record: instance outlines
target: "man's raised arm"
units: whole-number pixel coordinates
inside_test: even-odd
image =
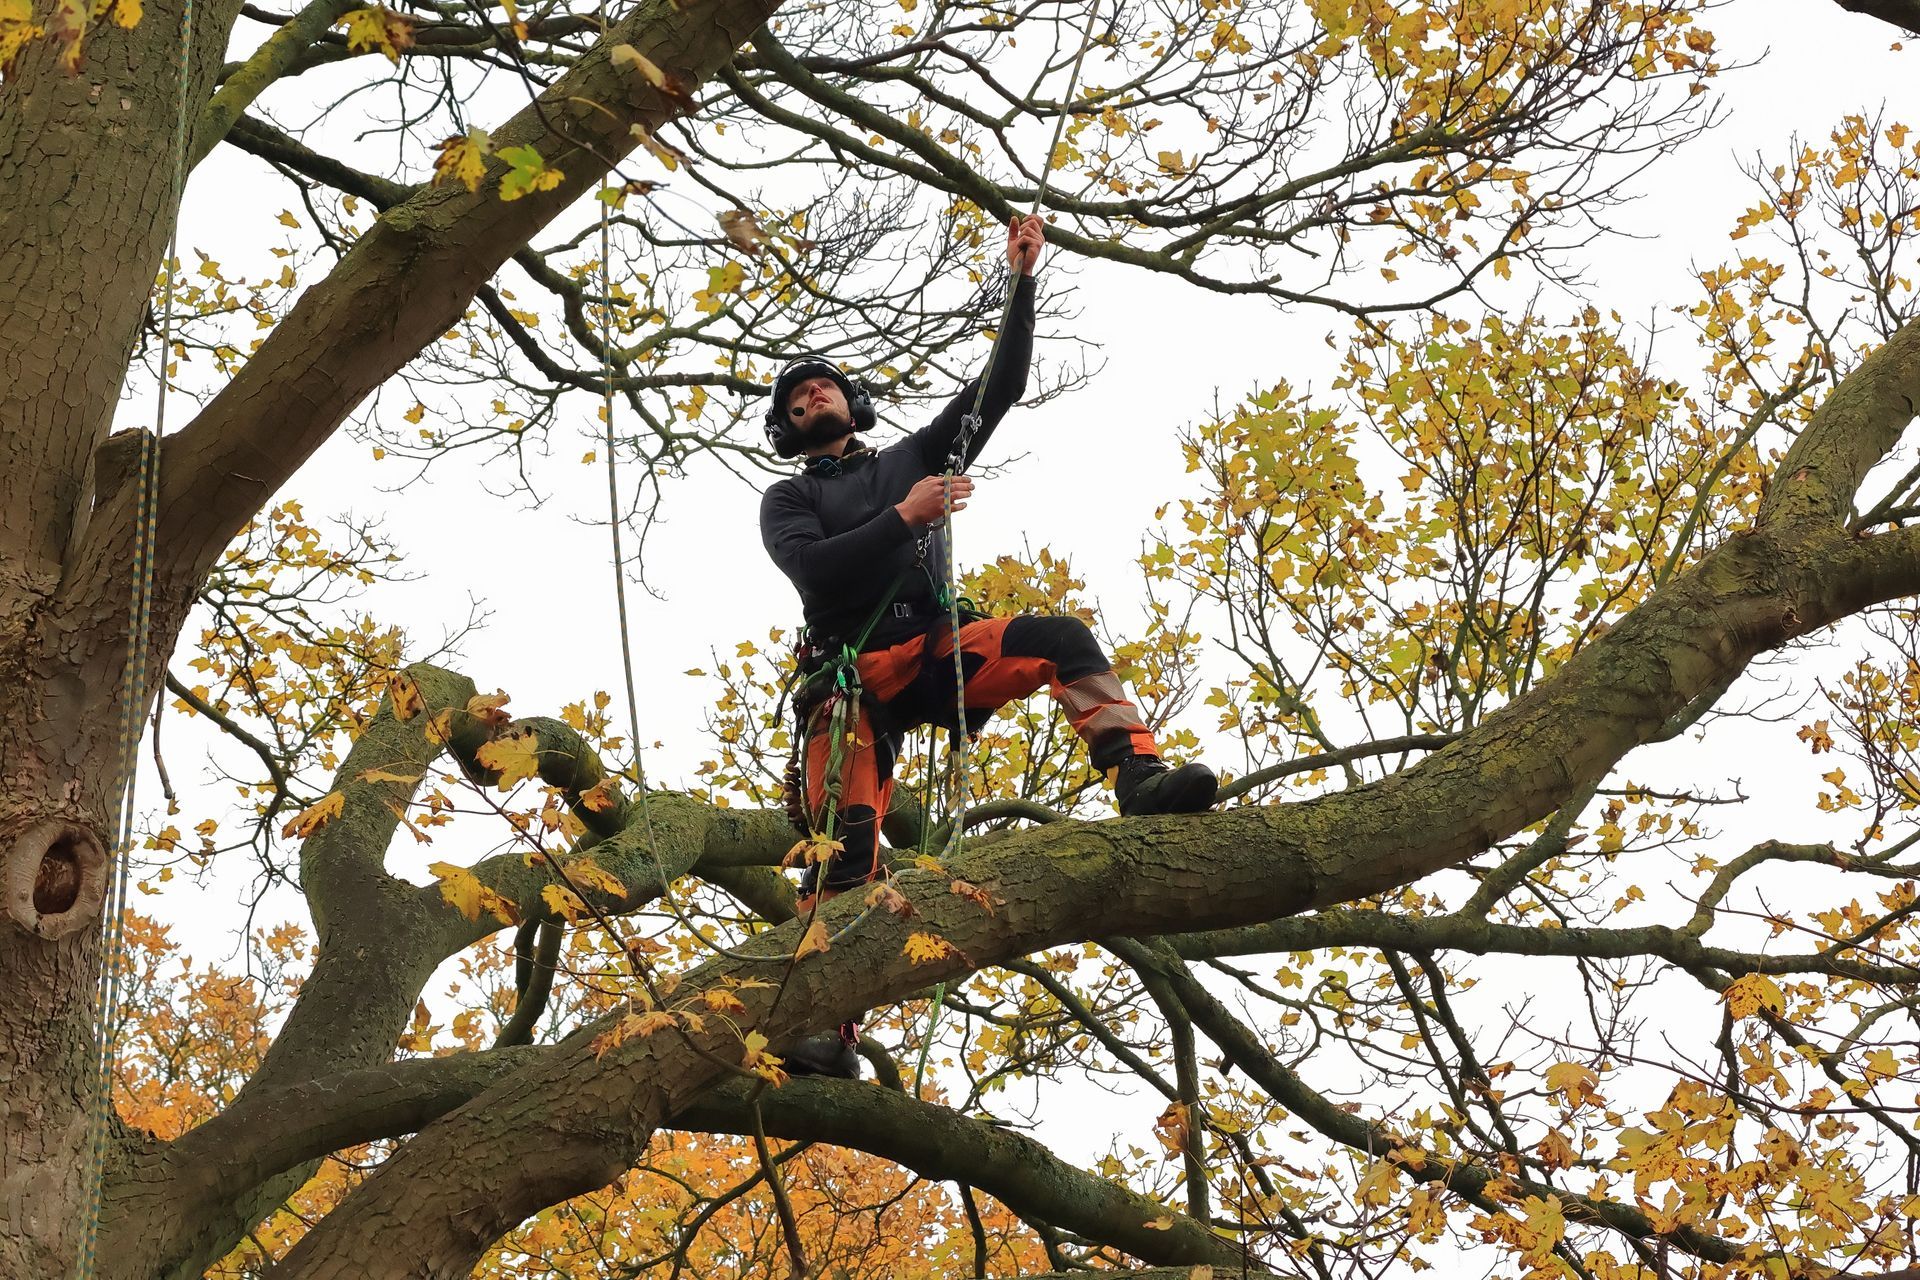
[[[1040,218],[1031,217],[1016,221],[1009,227],[1008,258],[1014,273],[1012,303],[993,363],[982,409],[982,421],[970,439],[964,463],[971,466],[1000,420],[1025,392],[1030,363],[1035,325],[1035,271],[1043,241]],[[943,408],[931,424],[915,434],[928,471],[942,472],[957,444],[965,416],[974,410],[980,381],[975,377]]]

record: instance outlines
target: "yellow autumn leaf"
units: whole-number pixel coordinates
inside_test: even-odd
[[[514,0],[502,0],[503,7],[508,17],[510,26],[517,40],[524,41],[528,38],[528,30],[525,22],[521,16]]]
[[[1557,1130],[1549,1130],[1534,1148],[1544,1164],[1550,1169],[1563,1169],[1571,1167],[1577,1158],[1574,1150],[1568,1139]]]
[[[424,709],[424,699],[416,681],[404,673],[398,673],[389,681],[388,690],[392,703],[395,718],[403,722],[410,720]]]
[[[596,890],[611,896],[619,897],[627,894],[627,888],[621,880],[588,857],[582,857],[565,864],[568,877],[577,886]]]
[[[476,758],[483,767],[499,774],[496,784],[500,790],[508,790],[519,782],[537,776],[539,765],[539,747],[537,735],[531,730],[524,729],[492,740],[482,745],[476,752]]]
[[[0,0],[0,70],[9,69],[21,48],[44,33],[44,28],[33,21],[33,8],[31,0]]]
[[[656,88],[665,87],[668,77],[659,67],[628,43],[621,43],[613,46],[610,52],[610,59],[615,67],[636,72]]]
[[[740,263],[730,261],[708,270],[709,279],[707,288],[694,292],[696,310],[708,314],[718,313],[724,304],[724,295],[738,292],[746,277],[746,270]]]
[[[332,25],[344,27],[349,51],[355,53],[379,51],[397,66],[401,53],[413,45],[413,21],[380,5],[349,11]]]
[[[511,698],[503,690],[490,694],[475,694],[469,698],[465,708],[468,715],[493,730],[508,723],[512,717],[504,708]]]
[[[490,149],[490,137],[487,131],[475,127],[465,134],[451,137],[439,144],[439,152],[434,165],[433,186],[458,180],[469,192],[476,191],[484,177],[484,160]],[[409,415],[409,421],[418,422],[418,417]]]
[[[292,817],[283,827],[281,836],[302,839],[309,837],[342,813],[344,804],[344,794],[339,792],[331,792]]]
[[[924,932],[913,932],[902,947],[902,953],[916,964],[932,963],[946,958],[954,953],[952,945],[943,938]]]
[[[630,136],[639,144],[645,147],[670,171],[677,170],[681,162],[686,159],[685,155],[672,146],[660,140],[652,133],[639,124],[635,124],[630,127]]]
[[[68,74],[77,74],[84,56],[86,32],[90,16],[90,5],[83,0],[54,0],[49,7],[49,20],[44,30],[61,49],[61,68]]]
[[[795,958],[800,959],[812,954],[822,953],[830,949],[830,940],[823,921],[816,918],[811,922],[795,951]]]
[[[564,885],[548,884],[541,889],[541,897],[548,910],[564,919],[568,924],[575,924],[591,914],[585,902],[575,893]]]
[[[777,1085],[785,1082],[787,1075],[781,1068],[783,1060],[777,1056],[765,1052],[768,1042],[765,1036],[756,1031],[749,1031],[743,1039],[743,1051],[742,1065],[748,1070]]]
[[[1176,1101],[1168,1105],[1154,1123],[1155,1136],[1159,1140],[1169,1157],[1179,1156],[1188,1149],[1191,1139],[1191,1123],[1188,1107],[1183,1103]]]
[[[641,1013],[630,1013],[621,1018],[610,1030],[595,1038],[591,1045],[596,1057],[603,1057],[607,1052],[634,1037],[647,1037],[662,1029],[675,1025],[676,1019],[674,1014],[660,1010],[651,1010]]]
[[[1736,1020],[1754,1017],[1763,1010],[1778,1015],[1784,1012],[1785,1000],[1783,990],[1770,978],[1760,973],[1750,973],[1730,982],[1723,995],[1730,1016]]]
[[[504,923],[517,923],[519,916],[516,904],[484,884],[468,869],[451,863],[435,862],[426,869],[438,879],[442,898],[470,921],[477,921],[483,911]]]
[[[1564,1094],[1563,1100],[1569,1105],[1577,1106],[1590,1098],[1597,1098],[1597,1074],[1592,1068],[1582,1063],[1569,1061],[1556,1063],[1546,1069],[1544,1083],[1549,1091]]]

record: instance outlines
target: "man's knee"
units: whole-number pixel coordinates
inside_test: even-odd
[[[1060,683],[1069,683],[1087,676],[1110,670],[1111,664],[1089,627],[1077,617],[1057,615],[1018,616],[1010,621],[1005,631],[1003,650],[1006,656],[1043,658],[1053,663]]]

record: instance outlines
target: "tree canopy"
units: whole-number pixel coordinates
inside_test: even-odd
[[[1812,120],[1753,160],[1724,210],[1698,210],[1730,248],[1671,285],[1657,326],[1622,318],[1594,284],[1627,199],[1713,142],[1728,67],[1703,0],[1183,0],[1107,6],[855,0],[236,4],[0,0],[0,475],[0,853],[4,863],[0,1274],[72,1275],[100,1180],[92,1274],[117,1277],[1316,1276],[1475,1272],[1589,1280],[1807,1280],[1920,1274],[1920,826],[1917,261],[1920,135],[1891,108]],[[1228,771],[1218,813],[1119,820],[1067,725],[1040,702],[1007,710],[979,738],[965,796],[943,796],[941,744],[915,739],[885,828],[891,876],[799,914],[785,868],[828,852],[791,828],[779,791],[792,741],[784,603],[754,635],[715,637],[705,724],[649,718],[662,673],[642,669],[634,725],[615,670],[579,673],[578,701],[526,708],[460,656],[485,603],[435,637],[404,632],[361,593],[406,580],[406,551],[365,514],[382,489],[484,475],[464,538],[552,491],[587,419],[636,576],[698,554],[656,522],[725,472],[742,498],[781,472],[757,425],[770,377],[792,354],[828,350],[903,422],[976,370],[1001,298],[1000,227],[1047,176],[1050,253],[1193,298],[1245,297],[1322,327],[1326,356],[1272,354],[1226,402],[1196,393],[1127,599],[1096,598],[1063,544],[973,564],[964,585],[988,612],[1076,613],[1098,626],[1161,740]],[[231,246],[168,245],[182,201],[215,169],[287,197],[266,273]],[[1043,276],[1041,402],[1085,393],[1071,292]],[[219,959],[148,909],[238,892],[249,918],[241,953]],[[857,1017],[866,1081],[789,1077],[794,1038]],[[356,495],[304,491],[302,467],[344,433],[379,462]],[[1742,789],[1741,749],[1802,769],[1815,806]],[[1909,0],[1840,0],[1866,42],[1920,35]],[[94,1149],[96,1008],[113,985],[111,1118]],[[102,945],[121,818],[134,822],[132,909]],[[703,743],[685,777],[642,771],[636,739]],[[140,801],[124,816],[126,706],[144,730]],[[612,628],[611,608],[567,603],[553,625]],[[128,603],[146,589],[146,646],[129,662]]]

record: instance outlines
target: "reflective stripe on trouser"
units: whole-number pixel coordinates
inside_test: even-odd
[[[1088,745],[1092,767],[1103,773],[1133,754],[1158,754],[1157,746],[1089,629],[1075,617],[988,618],[964,625],[959,632],[966,708],[988,712],[1047,688],[1059,703],[1073,729]],[[950,723],[954,715],[950,635],[942,630],[860,656],[857,669],[866,692],[880,704],[889,733],[876,735],[867,707],[861,707],[852,742],[844,747],[838,837],[845,846],[827,871],[826,888],[841,889],[870,880],[876,866],[878,817],[888,811],[900,731],[924,723]],[[824,720],[816,722],[807,748],[807,803],[818,814],[825,802],[829,728]]]

